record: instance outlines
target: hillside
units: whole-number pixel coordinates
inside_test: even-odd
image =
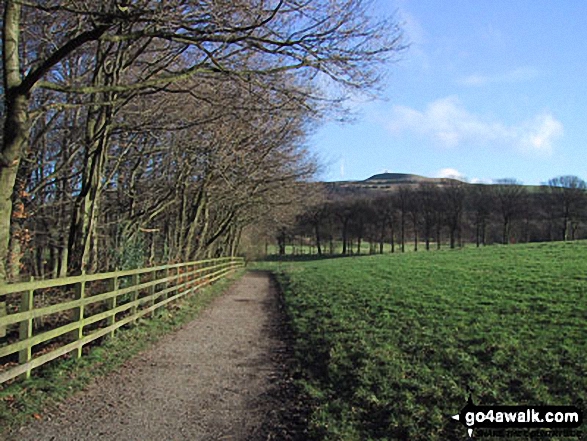
[[[414,187],[423,183],[434,183],[438,185],[443,185],[457,180],[446,178],[430,178],[415,174],[393,173],[376,174],[362,181],[334,181],[325,183],[328,188],[335,191],[351,191],[369,190],[392,191],[399,185],[404,185]]]
[[[362,182],[376,182],[399,183],[414,183],[428,181],[433,180],[432,178],[428,178],[418,175],[413,174],[393,173],[389,173],[385,173],[377,174],[372,176],[368,178]]]

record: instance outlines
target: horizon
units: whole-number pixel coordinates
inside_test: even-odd
[[[388,170],[409,170],[419,175],[439,178],[453,176],[473,182],[490,182],[497,179],[514,178],[527,185],[540,185],[557,176],[573,175],[586,180],[587,171],[581,161],[587,130],[585,122],[587,89],[587,63],[578,42],[587,38],[582,19],[587,13],[587,4],[579,2],[555,4],[543,0],[451,2],[450,7],[431,1],[397,0],[374,0],[372,13],[377,16],[396,14],[396,19],[403,23],[405,42],[411,45],[395,62],[390,63],[381,94],[371,101],[356,97],[347,104],[354,113],[356,122],[345,125],[332,121],[321,126],[308,140],[308,146],[327,168],[318,178],[323,181],[358,180]]]
[[[450,175],[439,177],[433,177],[415,173],[394,172],[386,171],[383,171],[371,174],[369,177],[361,179],[348,179],[326,180],[316,180],[316,182],[332,183],[343,182],[364,182],[374,178],[376,175],[388,174],[412,176],[421,177],[427,179],[451,179],[458,180],[464,183],[471,184],[475,184],[492,185],[497,184],[499,179],[516,179],[522,186],[548,186],[548,180],[536,184],[532,183],[526,183],[515,178],[516,177],[498,178],[488,181],[474,181],[469,180],[465,177],[461,177]],[[548,179],[556,177],[554,176]]]

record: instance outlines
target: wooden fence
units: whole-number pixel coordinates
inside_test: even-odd
[[[0,384],[17,377],[29,378],[32,370],[57,358],[74,351],[77,358],[81,357],[83,346],[107,335],[113,336],[115,330],[157,310],[167,304],[225,276],[244,265],[244,259],[227,257],[193,262],[132,270],[69,277],[47,280],[0,285],[0,302],[7,300],[8,310],[7,315],[0,317],[0,329],[6,329],[5,345],[0,347],[0,360],[4,362],[4,369],[0,371]]]

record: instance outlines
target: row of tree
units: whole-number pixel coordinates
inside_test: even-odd
[[[169,0],[164,2],[149,0],[2,0],[2,121],[0,161],[0,282],[25,276],[50,277],[236,253],[243,229],[249,224],[281,220],[308,192],[306,182],[314,174],[316,163],[304,148],[305,133],[342,103],[348,94],[369,90],[379,82],[381,66],[402,49],[399,26],[391,19],[372,19],[363,0]]]
[[[478,246],[497,243],[587,239],[587,229],[582,228],[587,220],[587,184],[577,176],[562,176],[551,179],[547,184],[536,187],[527,187],[513,179],[502,179],[491,185],[469,184],[456,180],[445,180],[440,183],[426,182],[415,185],[393,185],[390,191],[363,191],[333,187],[324,190],[324,199],[307,209],[294,223],[275,232],[280,254],[285,254],[287,244],[306,244],[314,247],[318,254],[334,254],[338,243],[342,243],[342,254],[360,253],[362,242],[369,242],[371,252],[384,252],[384,245],[389,244],[390,252],[403,251],[411,244],[416,251],[422,246],[427,250],[447,246],[451,248],[460,247],[465,243],[472,243]]]

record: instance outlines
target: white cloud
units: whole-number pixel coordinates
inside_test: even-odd
[[[440,178],[450,178],[457,179],[462,181],[466,180],[466,176],[464,174],[453,168],[443,168],[437,172],[435,177]]]
[[[489,179],[479,178],[472,178],[470,181],[471,184],[489,184],[493,183],[493,180]]]
[[[476,73],[463,78],[459,82],[464,85],[469,86],[482,86],[490,84],[514,83],[528,81],[534,79],[539,75],[539,71],[537,69],[530,67],[520,67],[504,73],[489,75]]]
[[[443,146],[455,148],[462,145],[472,146],[491,145],[513,147],[528,152],[546,154],[551,154],[554,140],[563,135],[563,125],[550,114],[543,114],[535,116],[532,120],[513,125],[508,125],[468,111],[456,97],[447,97],[430,103],[421,111],[406,106],[394,106],[389,119],[384,123],[390,132],[397,135],[407,132],[415,133],[431,139]]]
[[[492,183],[492,179],[478,178],[476,177],[469,179],[465,174],[454,168],[444,168],[437,171],[434,175],[434,177],[439,178],[450,178],[459,180],[464,182],[468,182],[472,184],[488,184]]]
[[[533,152],[539,152],[548,154],[552,153],[552,140],[562,136],[564,131],[562,123],[558,122],[552,115],[546,114],[537,116],[532,122],[526,124],[525,128],[522,129],[520,135],[522,147],[526,150]]]

